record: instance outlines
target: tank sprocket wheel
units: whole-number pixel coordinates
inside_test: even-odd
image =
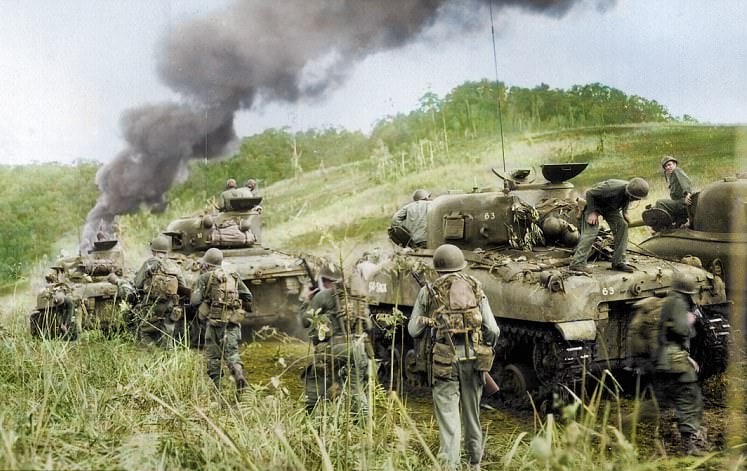
[[[546,386],[551,384],[558,380],[559,373],[563,370],[561,363],[561,356],[563,348],[551,334],[545,334],[545,339],[541,342],[536,342],[532,354],[532,365],[538,380],[541,384]]]

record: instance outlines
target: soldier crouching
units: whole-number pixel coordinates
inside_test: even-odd
[[[222,364],[224,360],[235,380],[237,395],[249,385],[244,375],[238,345],[241,338],[241,323],[245,315],[244,307],[248,307],[252,300],[252,295],[237,273],[228,273],[222,267],[223,253],[218,248],[211,248],[205,254],[202,260],[207,269],[197,280],[190,299],[190,305],[199,306],[198,313],[200,320],[206,322],[205,341],[205,348],[207,359],[207,374],[219,390],[222,376]]]
[[[361,418],[365,418],[368,412],[368,403],[366,391],[369,357],[367,348],[366,320],[365,316],[356,316],[351,308],[341,308],[340,293],[336,284],[342,279],[337,267],[325,266],[320,276],[322,288],[313,290],[308,294],[306,302],[302,304],[300,313],[303,326],[309,329],[309,337],[313,345],[312,360],[304,372],[307,411],[312,412],[320,399],[327,398],[334,399],[347,387],[350,391],[353,409]]]

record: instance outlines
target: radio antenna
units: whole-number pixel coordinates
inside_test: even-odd
[[[491,0],[489,4],[493,53],[495,77],[495,81],[497,90],[497,114],[501,145],[501,152],[504,174],[506,171],[505,149],[504,134],[502,123],[502,114],[500,90],[500,84],[498,74],[498,70],[496,46],[496,42],[493,11],[493,0]]]

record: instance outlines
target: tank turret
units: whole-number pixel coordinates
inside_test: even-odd
[[[587,164],[543,165],[541,179],[526,171],[507,174],[493,170],[503,181],[502,187],[479,189],[465,193],[452,193],[435,197],[428,210],[427,247],[420,249],[396,249],[389,262],[383,263],[361,283],[376,325],[381,326],[374,341],[385,370],[395,371],[399,368],[386,360],[401,358],[405,378],[423,382],[424,360],[406,333],[406,320],[393,330],[379,319],[392,319],[392,313],[401,312],[408,318],[420,287],[412,272],[432,282],[436,276],[432,262],[434,249],[446,242],[463,250],[467,264],[465,271],[479,280],[494,312],[501,334],[492,371],[505,393],[524,398],[527,392],[561,390],[581,383],[583,372],[600,369],[623,370],[630,362],[626,338],[636,302],[648,297],[663,297],[670,290],[675,273],[689,273],[696,281],[697,288],[694,297],[718,332],[708,357],[699,358],[708,373],[723,370],[726,356],[714,353],[724,351],[729,330],[722,310],[726,299],[723,283],[710,272],[693,266],[639,253],[629,253],[628,260],[636,269],[631,274],[611,270],[611,233],[601,229],[591,260],[591,273],[581,273],[570,269],[570,261],[578,235],[577,225],[584,201],[568,180],[582,171]]]
[[[201,272],[200,260],[209,248],[220,248],[224,256],[223,267],[237,272],[253,294],[253,311],[248,313],[243,323],[245,331],[244,339],[250,339],[248,333],[267,325],[278,328],[293,335],[303,337],[304,332],[299,323],[297,314],[302,288],[308,281],[305,270],[297,257],[263,246],[261,240],[262,216],[261,197],[227,199],[224,210],[210,210],[201,214],[181,218],[171,222],[163,233],[171,238],[172,248],[169,256],[182,266],[188,286],[192,286]],[[201,343],[201,331],[195,313],[188,313],[188,319],[192,324],[191,341],[195,346]]]

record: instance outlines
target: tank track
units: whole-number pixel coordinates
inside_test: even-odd
[[[497,320],[501,333],[496,354],[496,361],[492,373],[501,380],[503,375],[502,369],[519,364],[524,365],[520,369],[527,374],[525,380],[527,391],[518,391],[522,396],[528,393],[535,397],[543,398],[548,395],[555,394],[565,395],[569,391],[576,391],[582,383],[584,372],[588,371],[593,357],[594,342],[566,341],[552,325],[534,325],[513,321]]]

